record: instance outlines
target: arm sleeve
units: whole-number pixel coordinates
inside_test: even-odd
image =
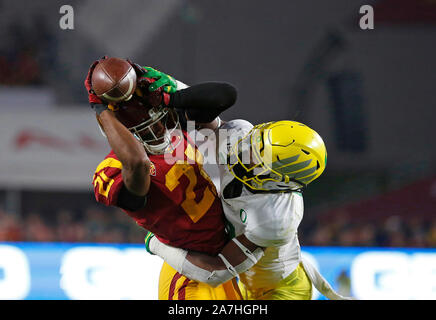
[[[189,119],[204,123],[213,121],[216,117],[235,103],[237,96],[237,92],[234,86],[227,83],[219,82],[206,82],[200,84],[191,86],[171,94],[170,102],[168,106],[171,107],[186,110]]]
[[[132,193],[123,185],[121,188],[120,193],[118,197],[117,206],[123,209],[130,211],[136,211],[143,208],[146,205],[147,201],[147,197],[146,195],[142,196],[139,196]]]
[[[223,261],[227,269],[209,271],[198,266],[192,263],[187,259],[188,251],[170,246],[159,241],[156,236],[149,241],[149,249],[155,254],[159,256],[167,262],[171,266],[180,273],[193,280],[205,283],[213,287],[217,286],[248,270],[250,268],[263,256],[263,250],[259,248],[252,253],[243,252],[248,258],[240,264],[234,267],[227,260],[222,254],[219,254],[219,258]],[[240,248],[243,250],[248,250],[245,248]]]

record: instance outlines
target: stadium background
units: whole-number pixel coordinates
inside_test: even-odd
[[[364,299],[435,299],[436,237],[436,149],[433,142],[436,97],[434,93],[435,71],[436,2],[431,0],[403,0],[257,1],[190,1],[186,0],[68,1],[74,10],[74,31],[59,28],[59,1],[30,2],[1,0],[0,8],[0,253],[0,299],[68,299],[107,298],[103,278],[121,274],[113,270],[84,277],[78,294],[66,294],[59,281],[66,258],[63,254],[77,245],[110,250],[108,261],[121,253],[140,250],[144,232],[118,210],[97,205],[90,190],[92,172],[109,148],[99,133],[82,84],[90,63],[103,55],[127,57],[141,64],[153,66],[188,84],[211,80],[229,81],[239,89],[237,104],[223,115],[223,119],[242,118],[255,123],[281,119],[291,119],[304,122],[317,130],[325,140],[329,156],[327,170],[305,193],[305,215],[298,234],[303,250],[312,255],[322,272],[337,289]],[[155,276],[150,283],[134,281],[124,294],[112,298],[153,298]],[[375,11],[375,29],[365,31],[358,28],[360,5],[372,4]],[[159,266],[159,258],[138,254],[149,266],[151,261]],[[411,280],[407,286],[400,287],[394,283],[405,277]],[[84,294],[90,287],[96,289],[94,297]],[[358,277],[356,271],[370,270]],[[91,272],[82,265],[83,274]]]

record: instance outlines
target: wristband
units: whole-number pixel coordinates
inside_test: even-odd
[[[101,104],[91,103],[91,108],[95,111],[97,115],[100,115],[103,111],[108,110],[108,106],[103,104]]]
[[[147,252],[153,255],[156,255],[151,251],[150,246],[150,241],[154,236],[155,235],[151,232],[149,230],[145,237],[144,242],[145,240],[145,247]]]

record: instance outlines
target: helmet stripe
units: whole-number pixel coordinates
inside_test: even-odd
[[[317,177],[317,174],[314,174],[305,178],[298,179],[298,181],[302,183],[307,184]]]
[[[289,174],[307,167],[313,161],[310,159],[296,164],[285,166],[275,169],[275,170],[280,172],[284,174]]]
[[[296,179],[304,177],[313,173],[317,170],[317,167],[312,167],[312,168],[305,170],[302,171],[295,174],[295,175],[292,177]]]
[[[286,166],[298,160],[298,159],[300,155],[297,154],[297,155],[284,159],[281,159],[272,163],[272,168],[275,169],[282,168],[280,167]]]

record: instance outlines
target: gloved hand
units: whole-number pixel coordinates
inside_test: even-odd
[[[92,73],[99,62],[107,58],[107,56],[103,56],[102,58],[93,62],[90,67],[86,78],[84,82],[85,88],[87,89],[89,102],[92,103],[103,103],[102,101],[95,93],[92,89],[91,78],[92,80]]]
[[[151,67],[144,67],[142,68],[146,70],[145,77],[150,78],[156,79],[156,81],[150,84],[149,89],[149,91],[155,91],[160,88],[163,87],[163,91],[167,93],[173,93],[177,91],[177,83],[173,77],[155,69]]]
[[[150,243],[151,239],[155,236],[154,235],[152,232],[148,231],[145,237],[145,247],[147,252],[153,255],[155,255],[150,249]]]
[[[170,76],[153,68],[149,67],[143,67],[136,63],[135,63],[128,59],[125,59],[130,63],[134,69],[137,75],[137,87],[147,88],[147,92],[142,91],[146,98],[150,106],[157,107],[161,105],[168,106],[170,99],[170,93],[173,93],[177,91],[177,82]]]
[[[88,99],[92,109],[99,115],[101,112],[107,109],[107,104],[102,101],[95,93],[92,89],[91,78],[92,80],[92,73],[98,63],[102,60],[106,59],[108,57],[106,56],[105,56],[100,59],[95,61],[94,62],[90,67],[86,78],[84,82],[85,87],[88,93]]]
[[[148,90],[151,92],[155,91],[162,87],[164,93],[173,93],[177,91],[177,83],[174,78],[166,74],[151,67],[143,67],[138,64],[131,61],[132,60],[126,59],[131,64],[135,71],[137,75],[138,83],[139,86],[148,86]]]

